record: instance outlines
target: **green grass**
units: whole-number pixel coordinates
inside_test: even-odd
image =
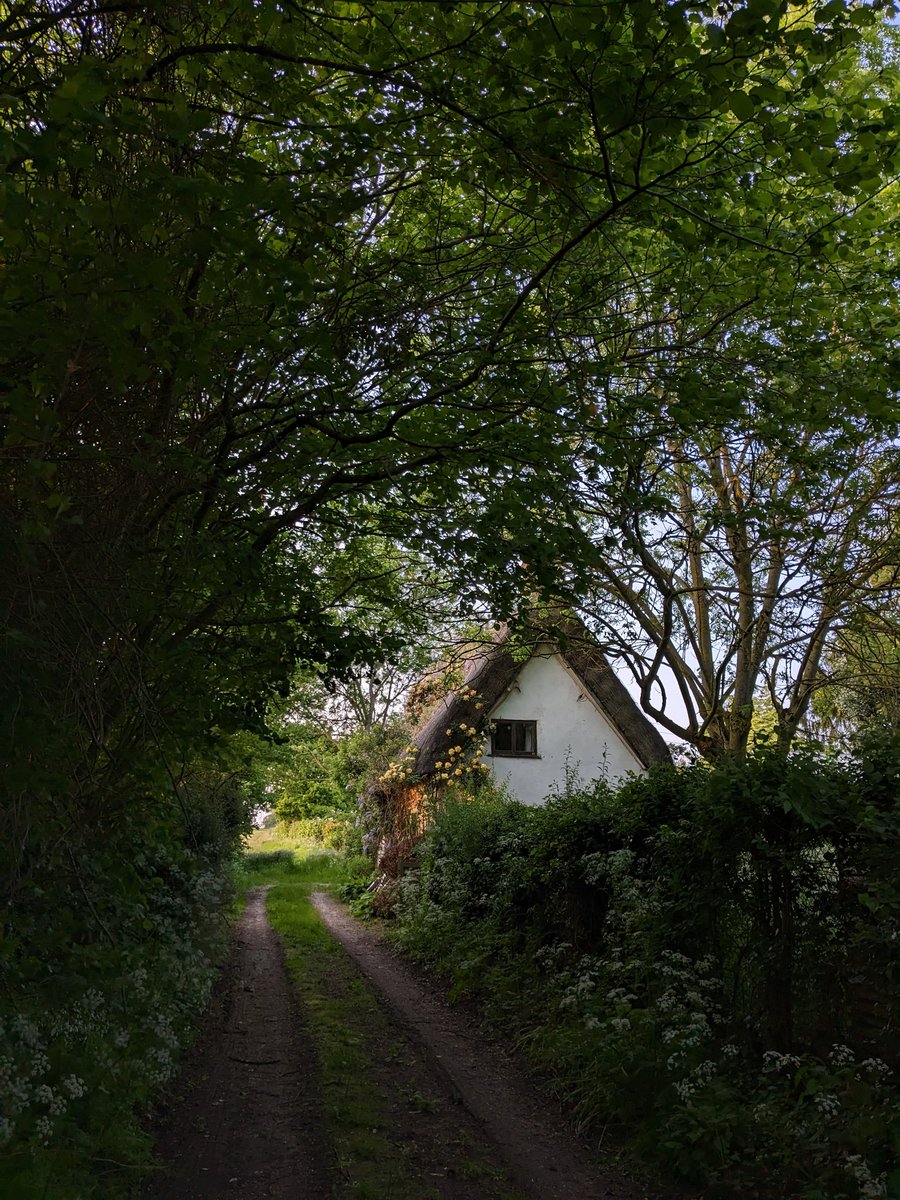
[[[15,1159],[0,1163],[0,1196],[14,1200],[134,1200],[140,1180],[145,1177],[152,1158],[152,1138],[139,1127],[131,1114],[127,1114],[109,1127],[103,1157],[98,1157],[93,1147],[84,1148],[74,1139],[58,1148],[18,1166]]]
[[[297,852],[301,855],[307,855],[321,848],[309,841],[284,836],[282,825],[277,825],[267,829],[256,829],[245,837],[245,845],[248,858],[252,859],[257,853],[286,850]]]

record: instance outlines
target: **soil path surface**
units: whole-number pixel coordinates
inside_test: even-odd
[[[208,1012],[206,1029],[183,1071],[184,1091],[173,1103],[157,1141],[157,1154],[166,1167],[145,1192],[147,1200],[319,1200],[332,1194],[325,1145],[317,1126],[319,1106],[312,1049],[285,970],[282,946],[267,920],[264,888],[253,889],[235,932],[233,952]]]
[[[663,1197],[612,1175],[601,1175],[588,1153],[569,1132],[559,1114],[534,1089],[529,1080],[498,1047],[480,1035],[465,1014],[451,1009],[374,935],[347,914],[343,906],[326,893],[316,892],[311,897],[325,924],[394,1013],[421,1044],[425,1053],[437,1064],[450,1087],[496,1145],[519,1186],[535,1200],[655,1200]]]
[[[389,1095],[387,1123],[381,1131],[404,1167],[402,1195],[431,1200],[488,1200],[526,1196],[536,1200],[672,1200],[598,1168],[597,1163],[502,1048],[482,1035],[466,1013],[449,1008],[427,981],[390,951],[381,938],[358,923],[330,895],[316,891],[311,898],[325,925],[349,957],[338,954],[321,983],[323,997],[360,987],[359,971],[379,999],[386,1019],[353,1036],[365,1037],[371,1057],[367,1085],[382,1097]],[[265,887],[253,889],[236,930],[233,951],[210,1005],[205,1032],[187,1061],[156,1142],[157,1156],[164,1165],[144,1190],[145,1200],[321,1200],[347,1193],[335,1150],[323,1133],[315,1050],[287,973],[283,946],[267,920]]]

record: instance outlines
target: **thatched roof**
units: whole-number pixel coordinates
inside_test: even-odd
[[[529,631],[526,643],[534,646],[533,653],[558,653],[645,768],[657,762],[671,761],[669,751],[661,735],[643,714],[609,664],[587,627],[571,614],[557,614],[553,621]],[[494,642],[484,647],[465,665],[463,684],[443,700],[414,737],[418,752],[413,769],[415,776],[430,775],[447,751],[447,729],[462,726],[479,726],[485,717],[506,694],[524,664],[520,649],[522,642],[512,645],[512,631],[502,627]]]

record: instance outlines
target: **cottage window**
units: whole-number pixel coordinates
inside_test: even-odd
[[[495,756],[537,757],[536,732],[536,720],[496,720],[493,724],[491,740],[491,753]]]

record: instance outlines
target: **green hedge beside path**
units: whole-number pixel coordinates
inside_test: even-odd
[[[606,785],[570,786],[539,809],[495,801],[447,805],[420,849],[419,866],[401,881],[396,938],[405,951],[452,977],[454,993],[474,994],[550,1077],[581,1123],[614,1130],[626,1153],[663,1173],[707,1188],[706,1196],[854,1200],[900,1196],[897,1156],[898,1104],[897,967],[900,746],[894,737],[872,737],[853,760],[835,760],[804,750],[785,758],[766,753],[716,767],[661,768],[614,791]]]

